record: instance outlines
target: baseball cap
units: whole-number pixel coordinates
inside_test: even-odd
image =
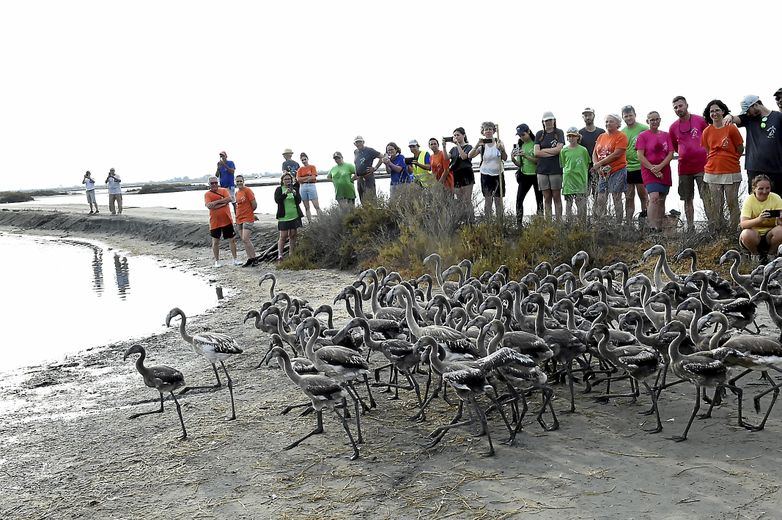
[[[782,96],[782,87],[781,87],[773,94],[775,98]]]
[[[286,148],[282,153],[282,155],[291,154],[293,154],[293,150],[289,148]]]
[[[582,110],[582,114],[586,113],[590,113],[595,114],[595,110],[593,108],[587,107]]]
[[[409,141],[408,146],[420,146],[417,140],[414,139]]]
[[[547,111],[545,112],[544,112],[542,117],[542,121],[553,120],[557,119],[551,111]]]
[[[221,156],[225,156],[223,155],[227,156],[227,153],[224,151],[223,151],[219,152],[220,157]]]
[[[341,152],[337,151],[333,153],[333,158],[343,158]]]
[[[577,127],[569,127],[567,130],[566,135],[575,135],[579,136],[580,134]]]
[[[740,111],[739,115],[745,115],[751,106],[760,101],[759,96],[752,94],[753,95],[748,95],[743,98],[740,104],[741,111]]]
[[[353,143],[358,142],[364,142],[364,138],[361,135],[357,135],[354,139]]]
[[[519,124],[516,128],[516,135],[522,135],[528,133],[529,133],[530,129],[528,125],[523,123]]]

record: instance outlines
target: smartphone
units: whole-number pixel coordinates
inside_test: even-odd
[[[492,138],[482,138],[481,137],[480,142],[485,144],[489,143],[493,143],[494,141],[494,139]]]
[[[443,143],[453,143],[454,141],[453,137],[443,137],[442,139]]]
[[[768,210],[770,218],[778,218],[782,216],[782,210],[778,209],[770,209],[772,210]]]
[[[413,157],[405,157],[405,159],[404,160],[406,165],[411,165],[415,160],[415,158]]]

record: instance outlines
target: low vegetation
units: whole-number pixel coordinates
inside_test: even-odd
[[[145,184],[136,192],[139,194],[146,194],[165,193],[187,191],[195,191],[197,190],[206,191],[206,186],[193,185],[189,184],[162,184],[156,183],[154,184]]]
[[[375,205],[359,206],[352,211],[334,206],[323,211],[321,217],[302,230],[297,251],[281,267],[292,269],[333,268],[352,269],[383,265],[408,277],[431,271],[423,266],[422,260],[433,251],[442,255],[443,268],[469,257],[474,263],[474,271],[494,270],[501,264],[507,265],[515,275],[526,272],[543,260],[555,264],[569,261],[578,250],[587,250],[599,266],[619,260],[638,261],[644,249],[661,242],[672,255],[686,247],[692,247],[700,253],[703,264],[713,268],[722,252],[735,246],[735,237],[718,237],[705,233],[684,233],[675,229],[675,217],[670,230],[662,235],[647,235],[629,227],[618,225],[610,219],[576,222],[553,223],[538,217],[520,227],[512,215],[467,224],[463,210],[441,189],[422,190],[413,185],[392,200],[380,197]]]

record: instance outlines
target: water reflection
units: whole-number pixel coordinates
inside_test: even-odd
[[[129,266],[127,257],[124,256],[120,258],[120,254],[114,253],[114,263],[117,287],[118,287],[118,292],[120,299],[124,300],[129,289]]]
[[[104,286],[103,275],[103,249],[95,246],[89,245],[93,251],[92,267],[93,269],[93,290],[100,296],[102,295]]]

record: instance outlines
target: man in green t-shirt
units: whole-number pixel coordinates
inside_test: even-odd
[[[572,211],[573,203],[575,202],[578,217],[585,221],[587,216],[586,207],[586,202],[588,194],[588,173],[590,162],[590,158],[588,150],[580,144],[581,135],[577,127],[570,127],[567,131],[566,136],[568,143],[560,152],[559,159],[563,172],[563,180],[562,193],[565,197],[566,203],[566,217],[569,221],[573,215]]]
[[[354,207],[355,203],[356,193],[353,183],[353,179],[356,173],[354,165],[349,163],[345,163],[341,152],[337,151],[333,155],[336,164],[328,173],[327,178],[331,180],[334,186],[335,192],[335,199],[341,207]]]
[[[641,171],[641,165],[636,148],[636,141],[638,136],[642,132],[649,129],[647,126],[636,121],[636,113],[633,106],[627,105],[622,108],[622,117],[626,125],[622,130],[628,140],[628,145],[626,151],[627,169],[626,210],[625,212],[628,224],[632,223],[635,210],[635,193],[637,193],[640,200],[641,210],[638,218],[645,218],[647,213],[647,208],[648,196],[644,186]]]

